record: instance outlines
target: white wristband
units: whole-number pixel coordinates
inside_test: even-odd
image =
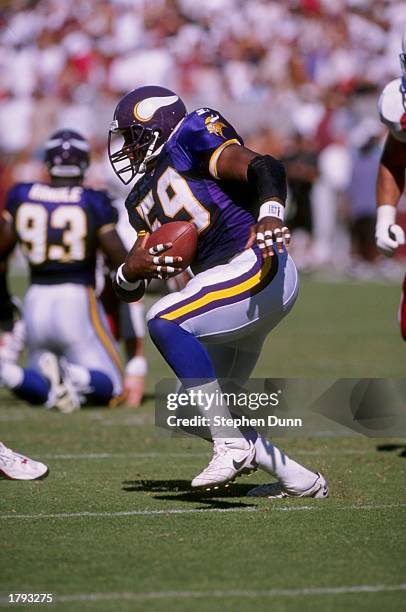
[[[135,356],[129,360],[126,365],[125,370],[126,375],[142,376],[147,376],[148,367],[147,362],[144,356]]]
[[[396,220],[396,207],[392,205],[385,204],[377,207],[377,225],[388,226],[395,224]]]
[[[265,217],[271,216],[280,219],[282,222],[284,219],[284,206],[275,200],[269,200],[261,205],[258,217],[258,221]]]
[[[122,271],[124,264],[123,262],[117,270],[116,275],[116,282],[118,286],[126,291],[132,291],[138,289],[143,282],[145,286],[145,280],[138,280],[134,282],[129,282],[124,276]]]

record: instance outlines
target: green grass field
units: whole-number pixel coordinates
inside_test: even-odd
[[[153,427],[153,384],[169,373],[156,351],[149,344],[150,370],[147,401],[139,411],[123,407],[115,410],[89,409],[68,416],[27,407],[0,390],[0,439],[10,446],[48,463],[51,470],[48,479],[40,482],[0,482],[0,593],[0,606],[14,608],[6,603],[8,593],[54,593],[55,602],[47,607],[60,611],[229,611],[264,610],[317,612],[399,610],[406,608],[406,441],[398,439],[336,438],[285,438],[282,446],[295,458],[327,475],[332,496],[326,501],[308,500],[272,501],[244,497],[251,485],[268,480],[260,473],[239,479],[225,494],[191,493],[189,480],[207,463],[210,447],[200,440],[171,438]],[[306,280],[296,308],[268,340],[254,376],[290,376],[405,377],[405,346],[399,338],[395,317],[399,295],[398,285],[335,283],[325,284]],[[45,607],[38,604],[25,609]]]

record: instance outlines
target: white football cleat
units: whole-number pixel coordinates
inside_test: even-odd
[[[70,378],[67,367],[65,367],[65,362],[61,359],[59,363],[57,356],[52,353],[48,352],[42,355],[39,360],[39,366],[42,373],[49,381],[51,386],[50,395],[47,404],[47,408],[56,408],[66,414],[70,413],[80,408],[80,399]]]
[[[321,499],[329,497],[329,490],[327,482],[323,475],[317,472],[317,477],[313,485],[307,490],[299,490],[288,489],[279,481],[272,483],[258,486],[250,490],[247,494],[247,496],[254,497],[266,497],[270,499],[279,499],[297,497],[309,497]]]
[[[236,477],[243,474],[249,474],[257,469],[257,465],[255,459],[255,447],[251,441],[247,449],[239,449],[240,441],[232,443],[222,442],[223,443],[215,442],[213,446],[214,453],[212,459],[207,467],[193,479],[191,484],[193,488],[203,488],[207,490],[214,489],[231,481]]]
[[[49,471],[48,467],[44,464],[33,460],[27,457],[13,451],[0,442],[0,478],[12,480],[30,480],[43,479],[48,475]]]

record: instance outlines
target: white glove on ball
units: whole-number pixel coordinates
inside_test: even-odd
[[[378,207],[377,212],[377,219],[375,235],[376,243],[378,248],[381,253],[389,257],[394,255],[398,247],[405,244],[405,233],[401,226],[400,226],[395,223],[396,209],[393,205],[383,205]]]

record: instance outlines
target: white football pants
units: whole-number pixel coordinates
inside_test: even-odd
[[[122,391],[122,368],[117,346],[110,333],[103,308],[96,298],[93,289],[82,285],[70,283],[51,285],[33,285],[28,289],[24,302],[24,320],[26,325],[28,356],[28,365],[38,370],[38,361],[42,354],[49,351],[66,358],[68,362],[83,366],[88,369],[99,370],[108,376],[112,381],[115,395],[120,395]]]
[[[286,250],[263,261],[258,251],[250,249],[237,255],[228,262],[197,274],[182,290],[165,296],[154,304],[147,315],[148,320],[157,317],[175,322],[206,344],[218,378],[238,378],[242,383],[248,379],[256,364],[264,341],[268,334],[292,308],[298,293],[298,275],[295,265]]]

